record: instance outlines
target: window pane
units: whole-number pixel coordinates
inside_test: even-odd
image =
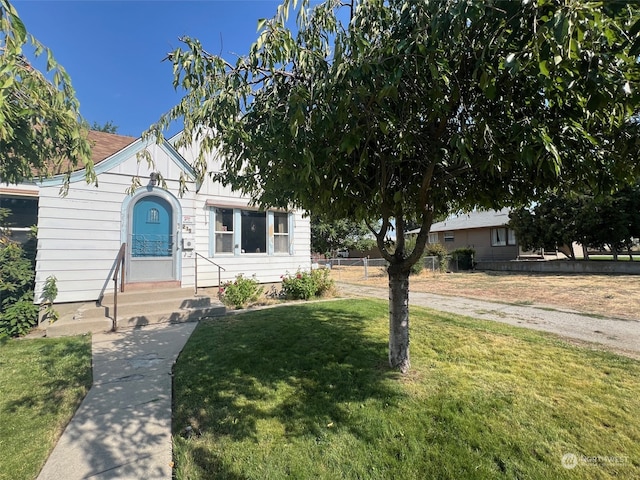
[[[516,245],[516,237],[515,232],[513,229],[509,229],[508,232],[508,244],[511,245]]]
[[[215,238],[215,253],[233,253],[233,233],[216,233]]]
[[[241,213],[242,222],[241,227],[241,245],[242,253],[266,253],[266,214],[263,212],[243,211]]]
[[[274,248],[276,253],[288,253],[289,251],[289,246],[288,235],[276,235],[274,238]]]
[[[281,234],[288,234],[288,214],[284,213],[274,213],[274,233]]]
[[[215,228],[216,232],[233,232],[233,209],[226,209],[216,208],[215,214],[216,222]]]
[[[504,228],[495,228],[491,230],[492,247],[493,246],[505,246],[506,244],[506,229]]]

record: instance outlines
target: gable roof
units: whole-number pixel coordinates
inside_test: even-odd
[[[508,224],[510,209],[506,208],[498,211],[494,210],[482,211],[477,211],[461,214],[455,217],[447,219],[441,222],[434,223],[431,227],[430,232],[437,232],[461,230],[504,226]]]
[[[91,145],[93,163],[96,164],[109,157],[135,141],[135,137],[126,136],[98,131],[90,130],[88,133],[88,138]]]

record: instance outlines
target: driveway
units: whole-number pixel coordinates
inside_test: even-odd
[[[409,304],[480,319],[495,321],[517,326],[553,333],[573,342],[598,344],[614,352],[640,360],[640,320],[627,320],[583,315],[577,312],[555,309],[533,305],[513,305],[459,297],[438,295],[410,291]],[[343,295],[354,297],[367,297],[388,300],[388,289],[382,288],[351,284],[341,282],[336,285]]]

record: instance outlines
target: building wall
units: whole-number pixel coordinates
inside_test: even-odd
[[[209,258],[211,211],[215,204],[233,204],[240,208],[247,208],[250,199],[240,197],[229,189],[214,183],[207,177],[202,185],[188,184],[188,190],[180,197],[180,178],[184,175],[186,162],[177,162],[175,155],[156,145],[146,147],[156,164],[150,169],[146,161],[137,162],[135,145],[126,148],[112,159],[105,160],[98,177],[98,186],[87,184],[81,176],[71,183],[68,193],[65,197],[60,196],[61,179],[46,180],[40,186],[35,302],[40,303],[42,289],[47,278],[54,275],[57,279],[58,303],[97,300],[102,292],[113,288],[112,275],[115,260],[122,243],[127,241],[128,219],[128,204],[134,200],[127,192],[135,175],[140,177],[142,185],[135,190],[135,194],[155,191],[172,198],[179,206],[176,237],[178,252],[178,279],[183,287],[194,287],[196,279],[196,253]],[[293,238],[290,254],[254,254],[217,256],[211,260],[224,268],[222,282],[234,279],[238,274],[255,275],[260,282],[277,282],[285,272],[310,269],[310,222],[299,212],[292,212]],[[198,256],[198,286],[216,286],[218,282],[218,268]],[[160,172],[167,184],[165,190],[148,185],[151,171]],[[183,249],[182,238],[194,240],[195,249]]]
[[[449,252],[461,248],[473,248],[475,251],[475,261],[486,260],[507,260],[516,259],[519,254],[519,250],[518,245],[494,246],[491,245],[491,228],[478,228],[476,229],[456,230],[452,232],[454,236],[453,241],[449,241],[445,240],[445,232],[438,232],[438,242],[446,247]]]

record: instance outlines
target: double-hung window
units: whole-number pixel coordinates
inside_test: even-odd
[[[274,240],[274,253],[289,253],[289,216],[287,213],[275,212],[273,214],[273,222],[274,226],[273,230]]]
[[[215,208],[215,238],[214,242],[216,254],[225,253],[233,253],[234,239],[234,214],[233,209],[221,208]]]

